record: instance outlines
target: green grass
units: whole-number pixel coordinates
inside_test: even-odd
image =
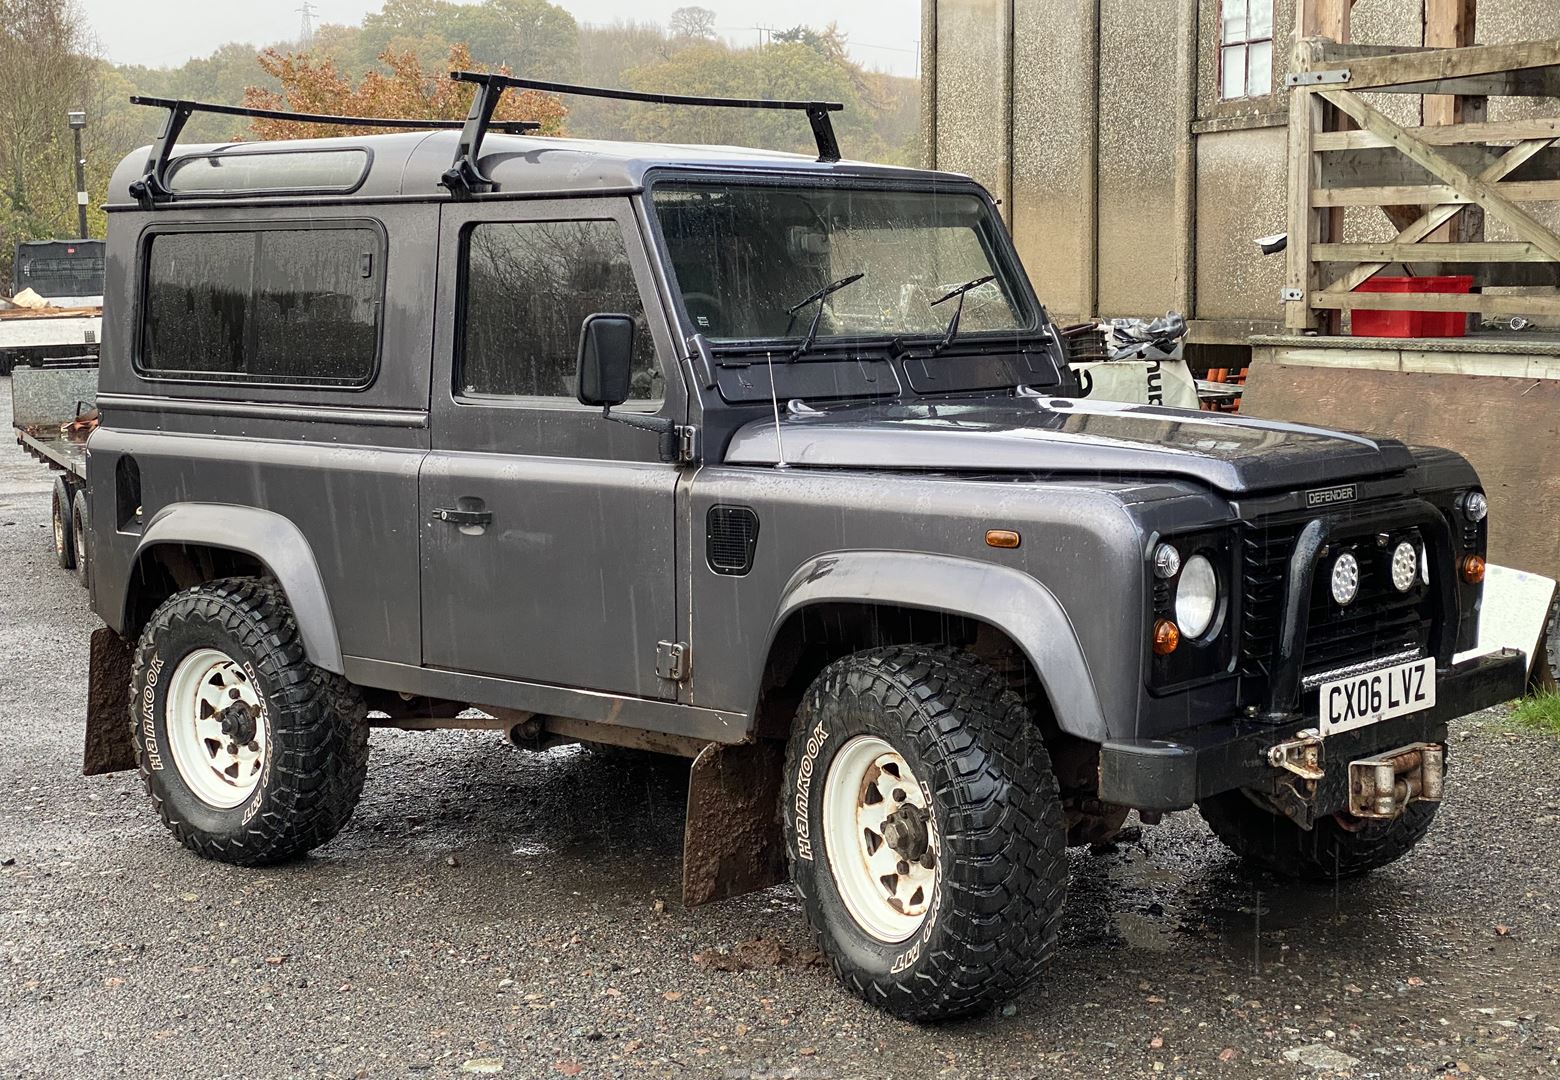
[[[1528,729],[1554,735],[1560,738],[1560,693],[1549,692],[1523,699],[1518,703],[1513,712],[1512,717],[1517,724]]]

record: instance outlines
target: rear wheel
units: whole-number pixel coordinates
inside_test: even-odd
[[[71,519],[72,508],[70,490],[63,477],[56,477],[53,488],[51,513],[53,540],[57,564],[63,569],[69,570],[75,567],[75,542]]]
[[[85,588],[90,588],[90,568],[92,549],[91,536],[88,524],[88,516],[85,489],[77,488],[72,497],[70,521],[75,550],[75,570],[79,583]]]
[[[1012,997],[1038,976],[1052,958],[1068,874],[1062,810],[1049,758],[1026,707],[995,672],[966,653],[941,647],[906,646],[861,652],[831,664],[815,681],[799,712],[788,749],[782,808],[791,873],[821,946],[842,981],[864,999],[908,1020],[944,1019],[979,1011]]]
[[[1389,821],[1362,819],[1343,814],[1321,820],[1308,831],[1289,819],[1255,802],[1242,791],[1231,791],[1200,802],[1197,809],[1219,840],[1249,864],[1287,878],[1329,882],[1363,874],[1394,862],[1412,850],[1428,832],[1440,803],[1436,802],[1412,802],[1400,816]]]
[[[155,612],[140,636],[132,672],[132,735],[143,780],[165,824],[186,847],[207,858],[247,865],[272,863],[297,856],[329,840],[347,822],[360,796],[366,771],[368,730],[362,694],[343,678],[313,666],[305,656],[294,617],[276,584],[250,577],[216,581],[176,594]]]

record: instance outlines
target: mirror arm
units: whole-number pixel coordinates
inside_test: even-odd
[[[602,419],[622,424],[635,429],[656,433],[659,437],[658,446],[660,460],[665,463],[677,463],[681,458],[681,441],[677,424],[671,419],[659,416],[652,416],[613,414],[611,405],[602,408]]]

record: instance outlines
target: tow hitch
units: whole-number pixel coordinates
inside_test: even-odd
[[[1349,766],[1349,813],[1358,818],[1384,820],[1396,818],[1411,804],[1418,801],[1438,801],[1442,799],[1444,772],[1444,746],[1430,743],[1414,743],[1380,755],[1351,762]]]

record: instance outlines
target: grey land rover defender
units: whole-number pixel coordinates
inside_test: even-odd
[[[915,1020],[967,1014],[1018,993],[1052,957],[1068,876],[1066,846],[1109,838],[1135,809],[1145,822],[1193,805],[1234,852],[1270,873],[1328,881],[1388,864],[1424,837],[1443,794],[1448,720],[1521,693],[1525,663],[1516,652],[1453,659],[1476,644],[1486,537],[1485,501],[1475,472],[1455,453],[1291,424],[1078,399],[1063,347],[986,192],[967,177],[841,161],[825,103],[650,98],[690,106],[798,109],[812,123],[818,158],[751,150],[548,139],[491,119],[505,89],[592,90],[460,72],[476,89],[466,122],[372,121],[417,130],[292,142],[176,146],[196,103],[172,101],[158,142],[123,162],[111,183],[99,428],[89,442],[90,578],[95,611],[87,742],[89,771],[137,767],[168,829],[198,855],[248,866],[288,859],[328,841],[350,818],[364,782],[370,725],[486,725],[529,747],[574,739],[691,757],[684,893],[692,905],[791,880],[840,979],[868,1001]]]

